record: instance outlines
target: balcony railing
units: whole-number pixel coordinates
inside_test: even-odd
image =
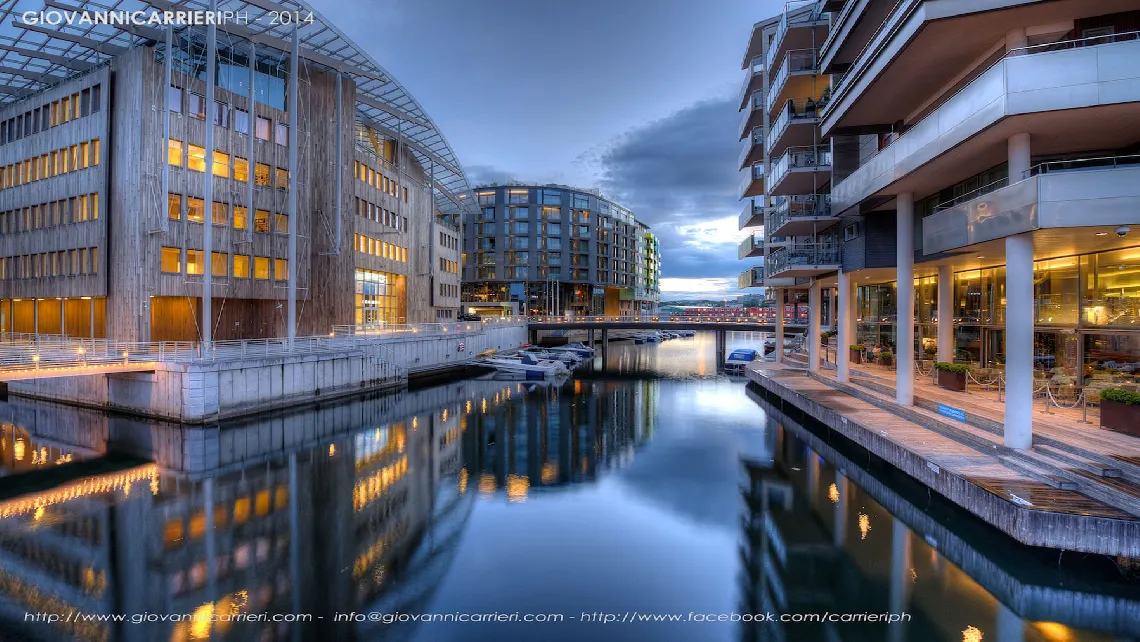
[[[813,147],[789,147],[785,152],[773,165],[769,185],[775,185],[790,171],[794,169],[815,168],[823,169],[831,166],[831,152],[829,147],[823,146]]]
[[[746,142],[738,158],[738,167],[743,167],[754,146],[763,142],[763,128],[755,128],[750,137]]]
[[[932,212],[938,212],[953,208],[958,205],[1005,187],[1009,184],[1008,178],[1003,178],[991,183],[969,191],[942,203],[937,204],[933,208]]]
[[[765,71],[766,67],[762,59],[758,56],[752,60],[752,64],[746,72],[744,80],[740,89],[737,94],[738,98],[738,103],[743,101],[755,77]]]
[[[1063,171],[1075,171],[1097,169],[1107,169],[1140,164],[1140,155],[1123,155],[1121,156],[1084,158],[1080,159],[1070,159],[1044,162],[1034,166],[1024,173],[1023,178],[1047,173]]]
[[[742,241],[738,248],[738,259],[743,259],[757,249],[762,249],[764,244],[762,235],[751,234]]]
[[[770,278],[796,266],[837,266],[840,262],[840,250],[838,246],[828,245],[808,244],[774,250],[766,257],[767,274]]]
[[[738,288],[758,287],[763,285],[764,281],[764,267],[754,267],[739,274],[738,281]]]
[[[818,118],[819,112],[826,103],[824,99],[818,101],[810,97],[790,99],[786,102],[785,107],[771,125],[767,141],[768,149],[773,149],[776,143],[790,124],[798,122],[810,122]]]
[[[814,11],[801,12],[795,17],[790,16],[790,12],[801,10],[810,4],[814,4],[814,0],[792,0],[785,4],[785,9],[781,16],[767,53],[767,67],[772,68],[776,54],[779,50],[790,26],[802,23],[815,21],[817,17]],[[798,5],[798,7],[791,6]]]
[[[750,199],[744,203],[743,209],[738,218],[738,229],[743,229],[748,221],[755,217],[760,216],[762,221],[764,210],[762,205],[762,201],[757,201],[757,199]]]
[[[831,216],[831,194],[812,194],[774,197],[772,210],[769,218],[770,222],[769,227],[774,231],[783,226],[789,219],[798,218],[825,218]]]
[[[744,172],[744,176],[738,192],[742,199],[744,194],[748,189],[752,182],[758,179],[763,179],[765,174],[765,163],[761,162],[752,166]]]
[[[754,92],[753,96],[748,106],[742,112],[741,118],[738,125],[738,131],[743,137],[747,123],[753,112],[763,108],[764,102],[762,92]]]
[[[766,103],[767,109],[771,110],[774,106],[776,98],[792,73],[811,71],[816,71],[818,67],[818,52],[813,49],[789,50],[780,65],[779,71],[770,86]]]

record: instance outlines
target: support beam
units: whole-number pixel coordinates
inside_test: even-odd
[[[248,120],[249,118],[247,137],[248,168],[247,177],[247,218],[244,239],[252,244],[254,223],[256,210],[255,206],[256,150],[256,105],[255,92],[256,70],[256,44],[251,42],[249,58],[251,62],[248,69]]]
[[[339,255],[342,248],[342,196],[344,163],[343,158],[343,138],[344,134],[343,125],[343,81],[342,74],[338,71],[336,77],[335,97],[336,109],[336,141],[335,152],[336,156],[335,171],[336,178],[335,195],[335,230],[334,253]],[[434,211],[434,191],[433,193],[433,213]]]
[[[838,301],[840,308],[837,317],[838,342],[837,359],[837,378],[840,383],[848,383],[850,379],[850,354],[849,346],[855,343],[855,324],[854,320],[855,300],[855,285],[850,273],[841,271],[838,276]]]
[[[774,351],[776,363],[782,363],[784,354],[784,312],[785,290],[781,288],[776,288],[775,336],[775,347]]]
[[[807,335],[808,347],[808,372],[818,372],[820,364],[821,327],[821,288],[818,280],[813,280],[809,288],[809,307]]]
[[[954,308],[953,297],[953,268],[947,264],[938,267],[937,286],[937,360],[943,362],[953,362],[955,353],[954,340],[953,312]]]
[[[217,34],[217,24],[211,24],[207,26],[206,79],[205,165],[204,188],[203,260],[204,264],[202,288],[201,321],[202,342],[204,351],[208,351],[212,341],[213,321],[212,317],[213,243],[213,198],[214,176],[213,172],[215,101]],[[210,0],[209,11],[214,12],[217,8],[217,0]],[[252,174],[254,167],[248,168]]]
[[[90,63],[33,49],[13,46],[5,44],[0,44],[0,51],[10,51],[25,57],[38,59],[76,71],[82,72],[90,70],[96,66],[94,63]]]
[[[297,291],[297,249],[298,179],[297,181],[298,149],[300,134],[298,125],[299,59],[299,34],[298,25],[293,23],[289,73],[288,114],[289,141],[288,152],[289,176],[288,211],[288,243],[287,266],[288,277],[287,288],[287,342],[292,347],[296,337]]]
[[[897,261],[897,288],[896,305],[897,311],[895,357],[896,367],[896,404],[903,406],[913,406],[913,394],[915,367],[914,360],[914,195],[910,191],[897,195],[896,237]]]
[[[1004,419],[1004,443],[1008,448],[1028,449],[1032,442],[1033,362],[1033,300],[1034,296],[1033,271],[1034,242],[1031,233],[1006,237],[1006,320],[1005,337],[1006,369],[1006,388]]]
[[[170,127],[170,107],[169,102],[172,73],[173,25],[167,27],[164,42],[165,46],[163,59],[164,65],[164,84],[161,91],[163,110],[163,135],[164,141],[161,155],[164,159],[162,163],[161,196],[167,199],[170,192],[169,185],[170,165],[166,157],[169,153]],[[159,218],[159,225],[162,232],[167,232],[169,228],[169,212],[160,211],[157,213]]]
[[[1008,152],[1008,183],[1013,183],[1026,178],[1031,166],[1031,148],[1030,133],[1018,133],[1010,137],[1007,142]]]

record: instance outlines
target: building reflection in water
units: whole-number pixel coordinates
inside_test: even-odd
[[[207,428],[154,423],[43,403],[16,401],[5,406],[0,465],[8,474],[35,472],[44,447],[52,466],[70,456],[75,467],[74,480],[40,491],[17,488],[0,501],[0,639],[159,640],[261,640],[398,638],[398,627],[333,620],[335,612],[424,609],[446,570],[476,497],[488,494],[510,501],[525,501],[533,493],[595,478],[600,468],[621,466],[650,434],[657,385],[579,381],[556,384],[491,379],[456,383],[393,397],[378,397]],[[127,623],[25,622],[25,612],[177,613],[199,615],[196,621]],[[262,613],[309,613],[324,619],[312,623],[209,621],[211,615]],[[105,472],[108,450],[124,457],[121,469]],[[34,485],[31,475],[9,480]]]
[[[910,620],[897,623],[838,622],[756,623],[742,627],[742,640],[926,640],[1007,642],[1129,639],[1137,633],[1140,597],[1107,558],[1078,561],[1079,567],[1058,568],[1057,552],[1023,547],[936,497],[931,497],[915,481],[893,479],[888,467],[868,469],[867,454],[854,445],[826,443],[761,400],[769,416],[768,434],[775,457],[770,461],[745,461],[741,549],[741,610],[756,613],[909,613]]]

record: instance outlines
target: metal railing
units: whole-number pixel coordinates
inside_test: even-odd
[[[831,194],[810,194],[806,195],[778,196],[773,198],[773,208],[771,214],[771,228],[773,232],[792,218],[825,218],[831,216]]]
[[[779,71],[770,86],[766,102],[766,106],[769,111],[774,107],[774,103],[791,74],[808,71],[816,71],[818,67],[818,52],[814,49],[799,49],[788,51],[780,65]]]
[[[738,259],[745,259],[749,254],[757,249],[763,249],[763,237],[755,234],[751,234],[743,240],[738,247]]]
[[[743,167],[753,148],[758,144],[762,144],[764,140],[763,133],[763,128],[754,128],[750,136],[750,140],[745,144],[738,157],[738,167]]]
[[[746,126],[753,112],[762,109],[765,103],[763,93],[759,92],[754,92],[753,96],[748,105],[741,113],[741,118],[738,125],[738,133],[741,138],[746,132]]]
[[[762,286],[764,281],[764,267],[753,267],[740,274],[738,278],[738,288],[744,288]]]
[[[785,107],[770,128],[767,140],[767,149],[774,149],[777,142],[792,122],[812,121],[818,118],[819,112],[826,103],[822,98],[818,101],[811,97],[790,99],[786,102]]]
[[[1009,184],[1008,178],[1003,178],[965,193],[954,198],[934,206],[932,212],[936,213],[953,208],[961,204],[990,193],[1005,187]]]
[[[1032,176],[1054,172],[1062,172],[1086,170],[1109,169],[1140,164],[1140,155],[1120,155],[1122,156],[1096,157],[1050,161],[1039,163],[1023,173],[1023,178],[1028,178]]]
[[[814,244],[777,249],[769,253],[766,259],[767,273],[769,277],[773,277],[782,272],[797,266],[837,266],[840,262],[840,248],[833,246],[822,246]]]
[[[766,67],[762,59],[758,56],[753,59],[749,69],[746,72],[744,80],[740,89],[737,94],[738,99],[738,103],[744,100],[752,83],[754,78],[764,72]]]
[[[748,221],[757,216],[763,220],[764,208],[760,205],[758,205],[756,199],[749,199],[745,204],[740,215],[738,217],[738,229],[743,229]]]
[[[769,187],[776,185],[793,169],[816,168],[823,168],[828,167],[832,164],[830,148],[825,146],[817,146],[813,147],[789,147],[773,165]]]
[[[744,176],[741,182],[738,193],[742,198],[754,180],[762,180],[765,175],[765,168],[766,166],[764,162],[759,162],[744,172]]]

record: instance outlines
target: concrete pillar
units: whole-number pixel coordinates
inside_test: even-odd
[[[39,332],[38,303],[38,299],[32,299],[33,305],[33,332],[38,335]]]
[[[913,240],[914,224],[914,195],[910,191],[897,195],[897,214],[896,218],[897,236],[896,242],[897,256],[897,310],[895,360],[897,366],[896,377],[896,404],[903,406],[913,406],[914,368],[914,244]]]
[[[780,364],[783,360],[784,352],[784,312],[785,290],[781,288],[776,288],[775,337],[775,362]]]
[[[1010,137],[1007,142],[1008,154],[1008,182],[1012,184],[1026,178],[1031,167],[1031,150],[1030,133],[1018,133]]]
[[[951,266],[945,265],[938,267],[937,287],[937,360],[943,362],[954,362],[954,339],[953,312],[954,308],[953,295],[953,271]]]
[[[1026,47],[1028,44],[1026,31],[1024,27],[1018,27],[1007,32],[1006,39],[1006,51],[1008,52],[1012,50]]]
[[[820,363],[820,348],[821,340],[820,336],[821,316],[821,294],[819,281],[814,279],[809,288],[809,308],[807,336],[808,346],[808,371],[813,372],[818,372]]]
[[[90,330],[90,338],[93,339],[96,337],[95,324],[95,302],[94,297],[89,299]]]
[[[287,268],[288,277],[287,290],[287,336],[290,347],[294,344],[296,333],[297,310],[298,240],[298,192],[300,188],[297,174],[298,170],[298,150],[301,140],[299,125],[298,103],[300,66],[298,25],[295,20],[292,30],[289,75],[288,100],[288,127],[289,131],[288,150],[289,175],[288,196],[288,223]]]
[[[837,376],[839,382],[846,383],[850,381],[850,363],[849,346],[855,343],[855,321],[854,317],[855,305],[855,285],[850,273],[841,271],[838,276],[838,303],[841,308],[836,315],[838,335]]]
[[[1033,262],[1034,242],[1030,233],[1006,237],[1006,302],[1005,320],[1006,386],[1004,425],[1004,441],[1006,446],[1012,448],[1029,448],[1032,440],[1034,288],[1033,279]]]
[[[66,299],[61,297],[59,310],[60,318],[60,335],[67,336],[65,317],[65,305]]]
[[[838,325],[837,294],[837,289],[833,288],[828,288],[828,292],[829,302],[827,324],[831,330],[836,330]]]

